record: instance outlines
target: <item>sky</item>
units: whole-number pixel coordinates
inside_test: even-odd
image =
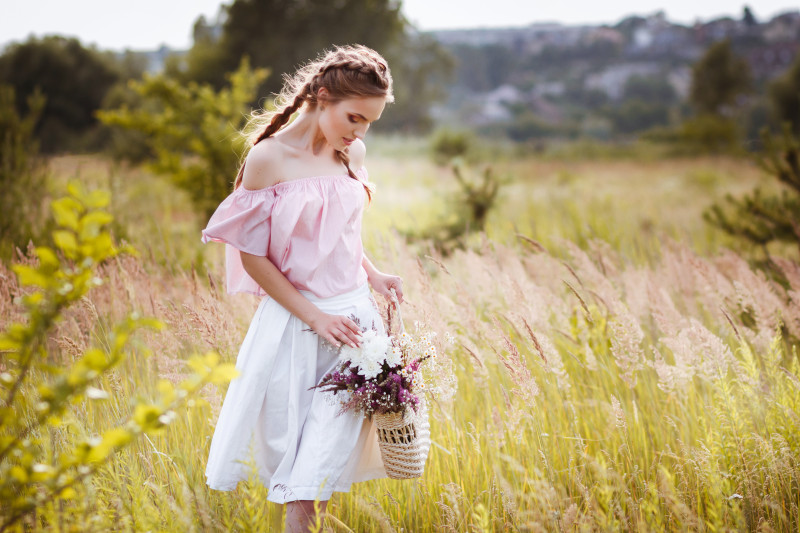
[[[184,49],[190,47],[192,24],[201,14],[212,20],[223,2],[217,0],[0,0],[0,47],[12,41],[22,41],[31,35],[40,36],[53,33],[77,37],[86,45],[93,44],[102,49],[154,50],[164,43],[171,48]],[[647,15],[663,9],[670,21],[688,24],[721,16],[740,17],[744,5],[721,0],[630,0],[533,2],[525,0],[403,0],[403,13],[420,30],[480,27],[523,26],[539,22],[557,22],[565,24],[592,24],[613,23],[631,14]],[[750,4],[756,19],[763,20],[785,11],[798,9],[797,1],[777,0],[759,0]]]

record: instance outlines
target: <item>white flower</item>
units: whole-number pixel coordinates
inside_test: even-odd
[[[367,379],[371,379],[376,377],[381,371],[382,364],[377,362],[373,360],[368,360],[363,362],[359,367],[358,373],[362,375]]]
[[[358,373],[369,379],[376,377],[381,371],[383,363],[387,360],[387,354],[392,361],[394,357],[391,344],[391,340],[386,334],[380,334],[374,330],[367,330],[361,334],[360,343],[360,347],[354,348],[347,346],[343,347],[340,352],[341,359],[349,362],[351,367],[358,367]]]
[[[399,347],[391,347],[386,354],[386,361],[389,366],[392,367],[400,366],[402,363],[402,352]]]
[[[341,348],[339,355],[340,359],[344,361],[348,361],[355,366],[360,359],[360,349],[346,345]]]

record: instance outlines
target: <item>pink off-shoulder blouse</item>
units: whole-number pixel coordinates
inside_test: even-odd
[[[363,183],[345,174],[301,178],[278,183],[264,189],[250,190],[240,186],[221,203],[202,232],[202,242],[214,241],[226,243],[226,261],[227,289],[229,293],[243,292],[265,297],[263,289],[245,272],[238,251],[268,257],[298,290],[306,290],[323,299],[352,291],[367,282],[367,275],[362,265],[361,221],[365,198]],[[367,170],[363,167],[356,173],[361,180],[367,181]]]

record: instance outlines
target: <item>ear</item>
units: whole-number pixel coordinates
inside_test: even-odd
[[[317,92],[317,100],[319,104],[321,109],[324,109],[325,104],[329,101],[330,94],[326,87],[320,87]]]

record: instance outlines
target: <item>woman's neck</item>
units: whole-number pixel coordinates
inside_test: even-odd
[[[282,142],[298,150],[310,152],[315,156],[321,156],[328,152],[333,157],[333,147],[328,143],[319,126],[319,110],[317,109],[302,111],[293,122],[274,135],[280,135]]]

